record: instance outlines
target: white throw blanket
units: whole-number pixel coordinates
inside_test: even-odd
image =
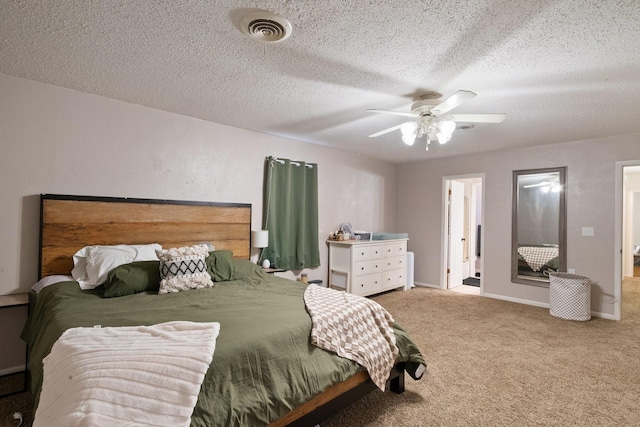
[[[175,321],[151,326],[75,328],[65,331],[55,343],[49,355],[43,360],[44,370],[43,384],[33,427],[75,426],[189,426],[192,414],[202,382],[212,360],[220,325],[216,323],[199,323]]]
[[[357,295],[313,285],[309,285],[305,291],[304,300],[312,321],[311,343],[321,348],[334,352],[343,357],[353,360],[366,368],[373,382],[384,392],[386,382],[395,363],[398,353],[395,334],[393,330],[394,319],[384,308],[374,301]]]

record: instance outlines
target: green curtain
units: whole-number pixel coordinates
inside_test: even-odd
[[[316,164],[280,159],[271,156],[266,158],[265,168],[263,212],[263,228],[269,231],[269,246],[263,249],[260,256],[260,262],[267,258],[273,266],[288,270],[297,270],[320,266],[318,235],[318,177]]]

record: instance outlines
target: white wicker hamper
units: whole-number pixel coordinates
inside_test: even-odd
[[[558,272],[550,274],[550,315],[569,320],[586,321],[591,319],[591,279],[578,275]]]

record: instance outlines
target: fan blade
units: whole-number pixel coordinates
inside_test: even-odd
[[[457,107],[467,101],[475,97],[477,95],[470,91],[460,90],[439,104],[435,106],[431,109],[431,112],[436,115],[445,113]]]
[[[370,112],[378,113],[391,114],[397,115],[414,118],[420,117],[418,114],[410,112],[401,112],[388,110],[374,109],[368,109],[365,111]]]
[[[482,123],[499,123],[506,119],[506,114],[498,113],[500,114],[453,114],[447,117],[456,122]]]
[[[389,128],[385,129],[376,133],[369,135],[370,138],[376,137],[393,131],[401,128],[402,124]]]

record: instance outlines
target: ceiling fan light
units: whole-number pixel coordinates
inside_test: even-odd
[[[403,135],[403,136],[414,135],[416,134],[416,131],[418,127],[418,123],[416,122],[406,122],[401,125],[400,129]]]
[[[402,136],[402,140],[406,145],[411,146],[415,143],[416,135],[414,134],[412,135],[404,135]]]
[[[445,133],[450,134],[452,135],[456,127],[456,125],[454,121],[448,120],[443,120],[438,123],[438,127],[440,131],[441,132]]]
[[[448,142],[451,138],[452,137],[452,133],[438,132],[436,135],[437,139],[440,144],[444,144]]]
[[[410,146],[413,145],[417,136],[418,122],[407,122],[402,124],[400,128],[402,135],[402,139],[405,144]]]

